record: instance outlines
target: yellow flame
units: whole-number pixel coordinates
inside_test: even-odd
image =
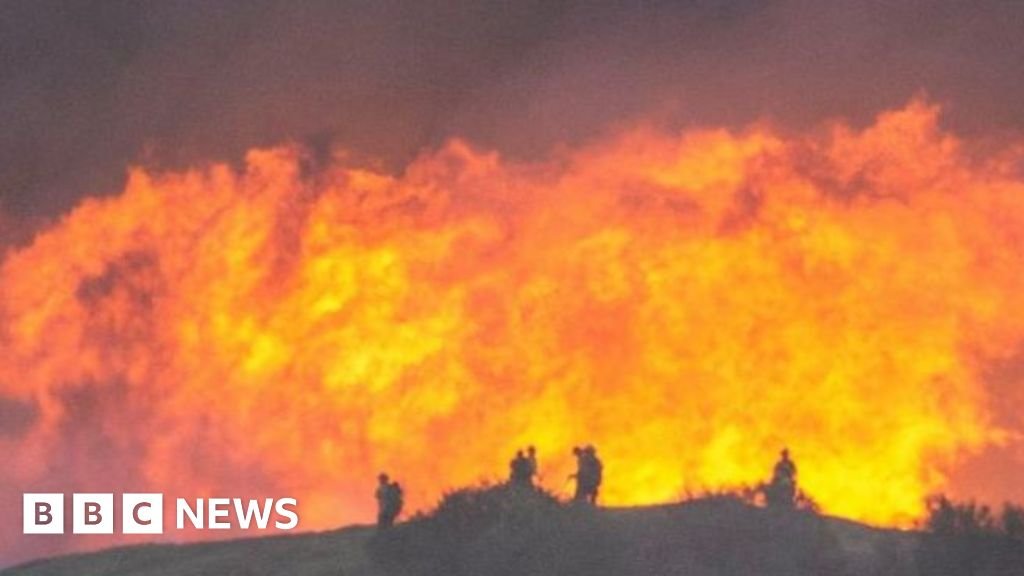
[[[1022,243],[1024,188],[1014,153],[977,161],[958,139],[937,129],[937,108],[915,101],[859,131],[840,123],[810,135],[783,135],[765,128],[664,133],[640,128],[540,163],[516,164],[456,141],[392,175],[349,165],[343,157],[311,175],[302,169],[302,152],[291,147],[252,151],[240,173],[222,165],[173,174],[134,170],[122,195],[85,201],[58,223],[6,258],[0,276],[0,385],[5,396],[35,403],[39,414],[27,435],[8,445],[24,478],[39,474],[46,449],[67,441],[67,392],[120,386],[122,412],[145,414],[144,421],[110,422],[104,434],[142,437],[145,448],[133,462],[151,488],[170,493],[228,491],[269,485],[300,498],[305,529],[370,518],[373,474],[386,469],[406,484],[413,507],[428,505],[447,488],[501,475],[517,446],[538,445],[546,486],[564,491],[573,444],[594,443],[606,464],[605,503],[634,504],[673,500],[688,490],[754,483],[767,475],[779,448],[789,446],[800,467],[800,484],[827,512],[877,523],[902,525],[921,515],[924,495],[943,486],[958,458],[998,441],[1002,432],[991,425],[983,376],[985,362],[1010,355],[1024,334]]]

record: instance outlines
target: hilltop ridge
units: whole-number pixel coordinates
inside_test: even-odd
[[[325,532],[187,544],[149,544],[39,560],[1,571],[1,576],[339,576],[445,576],[580,575],[797,576],[802,575],[857,576],[877,575],[902,576],[1024,575],[1024,541],[985,533],[940,534],[879,528],[799,509],[758,507],[729,494],[707,496],[682,503],[628,508],[605,508],[562,502],[542,491],[503,485],[465,488],[448,493],[434,510],[382,531],[373,526],[355,526]]]

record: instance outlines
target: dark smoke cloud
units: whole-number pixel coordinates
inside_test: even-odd
[[[642,117],[669,124],[740,124],[767,117],[786,125],[808,125],[836,115],[862,119],[883,108],[899,105],[921,90],[950,107],[946,120],[965,133],[1019,131],[1024,125],[1024,66],[1024,4],[1008,2],[728,2],[717,0],[636,3],[462,2],[174,2],[10,0],[0,9],[0,209],[16,216],[52,216],[66,211],[83,195],[117,192],[130,162],[172,166],[203,160],[235,160],[249,147],[296,139],[315,147],[337,142],[397,168],[420,150],[457,134],[520,157],[542,154],[556,144],[581,140],[615,124]]]

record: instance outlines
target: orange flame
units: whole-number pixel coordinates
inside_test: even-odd
[[[547,487],[564,491],[574,443],[594,443],[607,463],[603,502],[620,505],[671,501],[687,490],[756,482],[767,475],[779,448],[789,446],[801,468],[800,484],[829,513],[898,526],[921,515],[924,495],[943,486],[959,459],[1010,437],[993,423],[983,375],[986,363],[1011,356],[1024,335],[1022,243],[1024,190],[1016,152],[973,158],[963,142],[937,128],[937,108],[916,101],[860,131],[839,123],[812,135],[787,135],[762,126],[742,132],[703,130],[671,135],[642,127],[541,163],[512,163],[457,141],[418,159],[400,176],[351,166],[342,154],[317,168],[295,147],[251,151],[241,172],[219,164],[176,174],[134,170],[121,196],[87,200],[25,248],[8,253],[0,275],[0,395],[35,407],[35,418],[17,438],[0,438],[15,464],[3,472],[28,487],[76,449],[135,471],[135,485],[175,495],[270,489],[300,498],[304,529],[371,518],[374,474],[385,469],[406,483],[412,508],[427,506],[448,488],[502,475],[516,447],[537,444]],[[82,443],[85,433],[100,435],[96,445]]]

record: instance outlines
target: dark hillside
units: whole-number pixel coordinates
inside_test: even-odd
[[[296,576],[381,575],[411,576],[430,575],[458,576],[545,575],[573,576],[685,574],[689,576],[904,575],[909,576],[1024,575],[1024,548],[1018,540],[976,535],[935,535],[872,528],[848,521],[801,512],[762,509],[726,496],[673,505],[612,509],[565,505],[543,494],[498,488],[460,490],[447,496],[438,509],[379,534],[374,528],[355,527],[333,532],[199,544],[138,546],[36,562],[2,572],[3,576],[173,576],[285,575]]]

